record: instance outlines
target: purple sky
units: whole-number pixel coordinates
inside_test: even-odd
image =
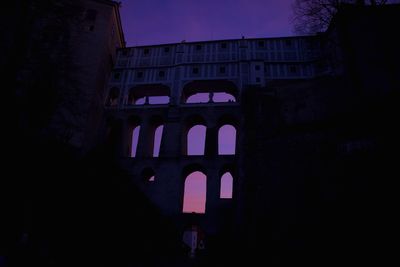
[[[246,38],[285,36],[293,35],[290,21],[292,0],[122,0],[121,14],[125,36],[128,46],[174,43],[184,40],[189,41],[196,41],[240,38],[243,34]]]

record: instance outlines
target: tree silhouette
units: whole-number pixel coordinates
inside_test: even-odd
[[[377,0],[371,0],[367,1],[361,0],[295,0],[292,6],[293,12],[293,17],[294,31],[297,33],[306,34],[310,34],[325,31],[327,28],[332,18],[337,12],[341,5],[345,4],[364,5],[384,5],[390,3],[398,2],[400,1]]]

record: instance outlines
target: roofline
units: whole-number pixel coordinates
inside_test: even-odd
[[[244,40],[250,40],[252,41],[257,40],[261,40],[282,39],[287,39],[302,38],[306,38],[317,37],[318,35],[316,34],[314,35],[304,35],[292,36],[276,37],[254,38],[234,39],[224,39],[216,40],[196,41],[185,42],[173,43],[165,43],[161,44],[145,45],[134,46],[124,47],[127,48],[137,48],[150,47],[169,46],[183,44],[197,44],[202,43],[223,42],[228,42]]]

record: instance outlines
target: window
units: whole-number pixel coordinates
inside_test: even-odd
[[[292,41],[290,40],[285,40],[285,45],[288,47],[292,46]]]
[[[198,74],[199,72],[199,68],[197,67],[193,67],[192,72],[194,74]]]
[[[137,126],[133,128],[131,139],[131,143],[130,156],[132,157],[136,157],[137,155],[137,151],[139,138],[140,130],[140,126]]]
[[[196,45],[196,50],[198,51],[202,50],[202,45]]]
[[[222,49],[226,49],[227,47],[227,43],[221,43],[221,47]]]
[[[163,131],[164,126],[162,125],[161,125],[157,127],[154,134],[153,152],[153,157],[157,157],[159,156],[159,152],[160,150],[162,137]]]
[[[227,69],[223,66],[222,65],[219,69],[219,71],[221,74],[225,74],[226,70]]]
[[[159,77],[165,77],[165,71],[159,71]]]
[[[255,65],[255,70],[258,71],[260,70],[260,66],[259,65]]]
[[[207,178],[205,174],[199,171],[195,171],[188,175],[185,180],[184,188],[183,209],[183,213],[198,213],[203,214],[205,213],[206,205]]]
[[[143,50],[144,55],[149,55],[150,51],[150,49],[146,48]]]
[[[235,154],[236,146],[236,130],[234,126],[227,124],[222,126],[221,126],[218,133],[218,154],[221,155],[233,155]]]
[[[297,72],[297,70],[296,66],[292,66],[294,65],[290,66],[289,67],[290,74],[291,72],[292,74]]]
[[[220,191],[220,198],[223,199],[232,199],[233,187],[233,178],[230,172],[227,172],[223,174],[221,178]]]
[[[169,53],[170,49],[170,47],[164,47],[164,53]]]
[[[85,19],[88,20],[94,21],[95,20],[97,15],[97,11],[92,9],[88,9],[86,12]]]
[[[263,41],[258,41],[258,47],[260,47],[260,48],[265,46],[265,42]]]
[[[142,78],[143,77],[143,73],[144,72],[141,71],[137,72],[137,76],[136,74],[137,78]]]
[[[122,51],[122,55],[125,56],[129,55],[128,54],[128,49],[123,49]]]
[[[187,155],[204,155],[205,150],[206,130],[206,126],[202,125],[196,125],[192,127],[191,127],[187,135]]]

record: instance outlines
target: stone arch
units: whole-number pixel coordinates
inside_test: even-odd
[[[201,165],[197,164],[192,164],[185,167],[182,172],[183,178],[182,213],[198,213],[202,214],[206,212],[207,190],[207,175],[204,169]]]
[[[151,155],[154,157],[158,157],[160,151],[165,122],[164,117],[160,115],[156,115],[152,117],[151,117],[149,121],[149,133],[150,141],[149,146],[149,151],[151,151]]]
[[[168,104],[170,101],[170,89],[167,85],[161,84],[146,84],[144,85],[140,85],[130,88],[128,94],[128,105],[153,104]]]
[[[196,80],[191,82],[190,82],[185,85],[182,90],[181,97],[181,103],[187,103],[188,99],[193,95],[201,93],[205,94],[209,94],[209,99],[212,103],[213,94],[219,93],[223,93],[231,95],[231,97],[234,101],[231,102],[237,102],[240,93],[238,88],[234,82],[227,80]],[[209,101],[204,101],[207,102]]]
[[[120,94],[120,89],[117,87],[112,87],[109,91],[106,102],[106,106],[108,106],[113,107],[118,106]]]
[[[227,114],[220,117],[218,121],[218,155],[235,155],[236,153],[237,141],[237,137],[238,121],[233,115]]]
[[[131,116],[128,120],[128,148],[127,155],[130,157],[137,157],[137,151],[139,140],[139,139],[141,132],[141,120],[139,117],[135,116]]]
[[[234,193],[236,186],[237,182],[236,181],[237,173],[236,168],[234,164],[225,164],[221,169],[219,172],[219,178],[220,194],[219,198],[222,199],[233,199],[234,197]]]
[[[182,147],[183,151],[182,151],[184,155],[205,155],[206,140],[207,130],[207,125],[206,121],[202,116],[198,115],[191,115],[185,119],[183,131],[183,142]]]

